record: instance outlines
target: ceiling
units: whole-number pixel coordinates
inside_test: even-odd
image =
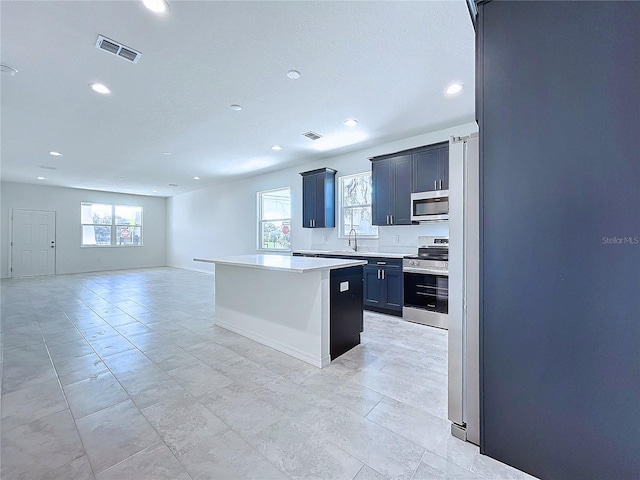
[[[138,1],[1,1],[0,6],[1,62],[18,70],[16,75],[1,74],[1,180],[150,195],[170,196],[240,178],[472,121],[474,117],[474,33],[465,0],[396,2],[262,1],[170,1],[166,14],[155,14]],[[142,53],[137,65],[94,47],[99,33]],[[464,84],[463,92],[449,97],[443,93],[452,81]],[[98,95],[88,87],[96,81],[110,87],[111,95]],[[311,130],[324,136],[315,142],[301,135]],[[296,81],[286,76],[293,68],[302,74]],[[358,119],[358,126],[348,127],[342,123],[349,118]],[[232,103],[242,105],[242,111],[231,110]],[[62,157],[50,156],[49,151],[62,152]],[[272,151],[273,144],[282,146],[282,151]]]

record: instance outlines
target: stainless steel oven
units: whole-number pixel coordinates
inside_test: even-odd
[[[448,237],[419,237],[421,244],[416,255],[408,256],[403,259],[404,297],[403,318],[409,321],[446,329],[448,328]]]

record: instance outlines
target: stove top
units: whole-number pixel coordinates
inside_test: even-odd
[[[405,256],[403,262],[404,271],[418,273],[423,271],[426,273],[438,273],[448,275],[448,237],[422,237],[418,237],[420,246],[417,254]]]

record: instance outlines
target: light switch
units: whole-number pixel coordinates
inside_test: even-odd
[[[348,291],[349,289],[349,282],[347,281],[340,283],[340,292]]]

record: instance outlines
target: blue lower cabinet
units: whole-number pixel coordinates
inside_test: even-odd
[[[384,293],[383,290],[380,272],[380,268],[369,265],[363,266],[363,276],[364,280],[363,293],[364,291],[363,304],[367,306],[379,307],[383,302]]]
[[[394,268],[385,268],[386,294],[386,308],[390,308],[396,310],[401,311],[403,306],[403,276],[402,269]]]
[[[363,304],[365,309],[398,316],[402,316],[403,298],[403,275],[402,271],[401,260],[393,259],[387,259],[381,260],[377,258],[373,260],[369,259],[369,264],[363,268],[364,292]]]

